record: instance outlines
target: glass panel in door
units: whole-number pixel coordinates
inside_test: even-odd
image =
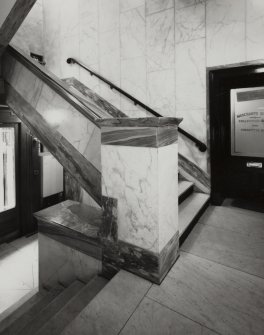
[[[0,127],[0,213],[11,209],[16,207],[16,196],[15,163],[15,129],[12,127]]]

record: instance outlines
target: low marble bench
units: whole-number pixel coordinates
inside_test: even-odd
[[[101,268],[102,250],[100,240],[100,229],[102,222],[102,210],[79,203],[75,201],[68,200],[40,211],[34,214],[38,221],[39,239],[39,251],[40,285],[47,287],[51,287],[55,285],[59,282],[67,285],[77,278],[86,281],[95,275],[101,272]]]

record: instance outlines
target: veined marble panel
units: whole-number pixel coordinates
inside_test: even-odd
[[[85,282],[87,282],[96,275],[101,272],[101,261],[82,253],[63,244],[48,237],[41,233],[39,235],[39,277],[40,286],[47,287],[52,287],[57,285],[60,283],[67,285],[73,282],[77,278]]]
[[[23,50],[29,55],[31,52],[42,55],[44,50],[43,39],[43,15],[42,0],[38,0],[34,5],[24,21],[16,33],[11,42],[16,46]]]
[[[110,0],[112,1],[106,0],[98,0],[99,4],[99,28],[100,32],[104,32],[119,28],[119,14],[120,10],[119,9],[120,7],[119,0]]]
[[[174,9],[172,8],[165,11],[159,12],[146,17],[146,23],[147,51],[147,64],[148,72],[161,70],[175,67],[174,66]]]
[[[245,39],[245,1],[235,0],[216,0],[212,1],[208,1],[206,5],[206,38],[207,60],[207,66],[214,66],[245,61],[246,60]]]
[[[118,199],[118,235],[120,240],[124,241],[136,246],[152,251],[158,251],[158,172],[157,149],[153,148],[144,148],[103,145],[101,149],[102,155],[102,195],[109,197]]]
[[[75,35],[72,34],[68,36],[62,36],[60,40],[60,54],[56,56],[60,59],[62,75],[63,78],[68,77],[75,77],[79,78],[79,71],[80,67],[78,66],[72,66],[65,61],[70,57],[74,57],[73,58],[79,59],[80,52],[79,41],[79,34],[75,34]]]
[[[59,16],[61,30],[61,34],[63,37],[76,36],[79,32],[79,1],[65,0],[63,0],[63,4],[60,8],[60,18]]]
[[[158,221],[159,225],[159,253],[166,246],[172,237],[176,234],[179,229],[178,222],[178,143],[173,143],[175,144],[165,146],[158,149],[158,171],[159,175],[158,184],[158,197],[159,217]]]
[[[191,40],[205,37],[205,3],[201,3],[194,6],[187,7],[175,11],[175,43],[179,43]]]
[[[143,5],[145,5],[145,0],[122,0],[120,3],[120,12],[122,12],[133,9],[139,7]]]
[[[149,14],[162,11],[167,9],[170,8],[174,7],[174,0],[146,0],[146,4],[147,14]]]
[[[123,59],[146,56],[145,55],[145,6],[141,6],[124,12],[120,14],[120,27],[121,49],[121,58]]]
[[[206,68],[205,45],[205,40],[203,37],[202,39],[194,40],[178,44],[175,45],[176,62],[175,66],[176,76],[176,86],[175,90],[176,102],[176,107],[177,111],[180,111],[188,109],[206,109]]]
[[[59,132],[82,154],[87,158],[89,157],[99,170],[100,168],[100,135],[98,131],[96,136],[96,125],[90,121],[84,116],[71,106],[62,98],[46,85],[44,85],[41,94],[41,96],[36,107],[38,111],[48,123],[51,128]],[[88,145],[90,141],[93,142],[93,146]],[[93,135],[95,138],[92,139]],[[98,139],[98,142],[95,140]]]
[[[99,15],[98,17],[99,11],[98,0],[79,0],[80,22],[79,42],[80,54],[80,58],[88,67],[92,64],[96,64],[99,60],[99,36],[98,32],[99,28]]]
[[[63,7],[63,0],[44,0],[43,3],[43,32],[44,48],[44,52],[46,64],[46,68],[56,75],[60,78],[62,78],[61,65],[60,60],[60,56],[59,58],[61,47],[60,20],[59,20],[61,8]]]
[[[163,71],[152,72],[148,73],[147,78],[147,83],[148,105],[160,114],[164,116],[176,116],[175,103],[175,85],[174,66],[172,69],[162,70]]]
[[[104,77],[112,82],[118,86],[120,85],[120,45],[119,30],[116,29],[100,33],[100,37],[99,46],[100,50],[99,65],[100,73],[104,74]],[[100,81],[100,94],[103,98],[116,107],[120,109],[120,93],[110,89],[108,85]]]
[[[246,21],[246,58],[248,61],[258,59],[263,59],[264,51],[264,36],[263,32],[264,28],[264,2],[261,0],[247,0]]]
[[[146,104],[147,96],[147,85],[146,62],[146,57],[137,57],[135,58],[121,59],[121,85],[122,89],[126,91],[140,101]],[[143,117],[149,115],[144,109],[140,107],[135,105],[131,100],[121,95],[121,110],[125,113],[131,117]]]
[[[175,9],[179,9],[195,5],[205,2],[207,1],[205,0],[174,0],[175,2]]]

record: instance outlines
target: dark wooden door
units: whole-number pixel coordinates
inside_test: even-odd
[[[212,189],[212,199],[214,204],[221,204],[224,198],[236,198],[252,200],[262,203],[264,208],[264,157],[260,154],[256,154],[251,150],[246,150],[247,144],[240,148],[241,153],[233,152],[235,133],[231,118],[233,106],[231,103],[231,96],[235,93],[237,97],[240,92],[236,89],[245,89],[244,95],[252,92],[264,91],[264,66],[260,64],[247,66],[213,70],[209,72],[209,96],[210,118],[210,153],[211,167]],[[260,106],[264,100],[259,97],[253,97],[252,109],[249,102],[246,112],[237,114],[236,118],[241,117],[241,121],[246,126],[241,128],[240,135],[243,134],[242,130],[246,132],[246,137],[249,131],[258,131],[255,141],[258,141],[258,147],[264,147],[264,114],[259,111],[255,113],[254,99],[258,99]],[[257,114],[258,124],[252,118],[253,113]],[[254,135],[251,141],[254,148]],[[253,129],[254,125],[258,130]]]

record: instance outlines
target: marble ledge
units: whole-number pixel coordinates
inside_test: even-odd
[[[144,117],[142,118],[121,118],[107,119],[97,120],[98,124],[101,128],[106,127],[161,127],[174,126],[178,126],[183,119],[182,118],[168,117]]]
[[[101,226],[102,222],[102,211],[96,208],[70,200],[66,200],[58,204],[45,209],[35,213],[34,214],[38,221],[50,224],[54,224],[60,226],[63,228],[69,229],[92,238],[97,239],[98,237],[98,232]]]

